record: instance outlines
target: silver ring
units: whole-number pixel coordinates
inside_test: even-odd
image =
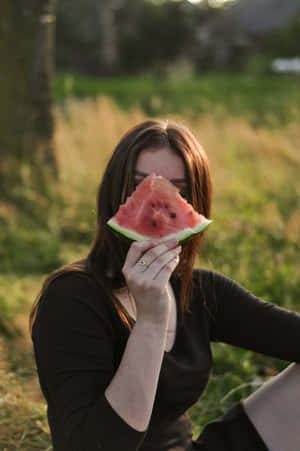
[[[142,259],[143,260],[141,260],[137,263],[143,267],[148,267],[146,262]]]

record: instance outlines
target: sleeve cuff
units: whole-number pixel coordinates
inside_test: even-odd
[[[88,437],[91,433],[91,425],[89,418],[98,419],[97,424],[93,424],[94,436],[96,439],[96,449],[104,451],[116,451],[117,449],[121,449],[133,451],[138,450],[142,443],[147,433],[147,429],[144,431],[138,431],[132,427],[122,419],[112,407],[106,398],[104,394],[103,394],[94,407],[89,417],[86,422],[87,432]]]

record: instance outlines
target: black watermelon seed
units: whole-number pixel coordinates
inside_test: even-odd
[[[164,208],[168,209],[169,208],[167,204],[166,205],[165,203]]]
[[[151,205],[154,209],[155,205],[154,202],[153,204],[152,202]]]
[[[157,223],[156,221],[152,221],[152,226],[155,227],[156,227]]]
[[[175,218],[176,217],[176,213],[171,213],[170,216],[171,218]]]

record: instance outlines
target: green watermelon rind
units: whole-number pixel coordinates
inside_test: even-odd
[[[204,218],[202,222],[193,228],[186,228],[178,232],[164,236],[159,240],[163,241],[168,240],[173,238],[177,238],[180,244],[192,238],[200,233],[213,221],[206,218]],[[112,217],[106,224],[114,231],[126,238],[132,241],[140,241],[149,240],[153,238],[151,238],[140,234],[124,227],[121,227]]]

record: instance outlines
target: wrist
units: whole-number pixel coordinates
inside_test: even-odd
[[[141,315],[137,315],[136,322],[135,326],[139,326],[138,327],[150,332],[151,333],[160,334],[164,335],[166,332],[168,324],[168,315],[163,315],[158,318],[157,316],[146,315],[140,314]]]
[[[169,316],[169,305],[166,305],[156,311],[151,310],[153,309],[137,309],[136,314],[136,319],[146,324],[153,325],[153,326],[158,325],[159,327],[163,326],[168,322]]]

